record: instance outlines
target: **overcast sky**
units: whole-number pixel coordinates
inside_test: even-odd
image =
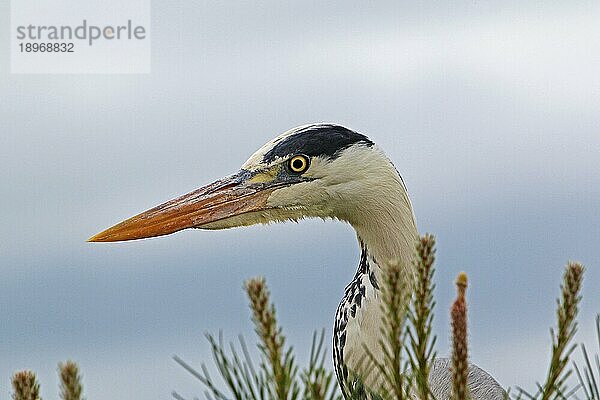
[[[241,333],[254,342],[242,282],[251,276],[266,275],[286,334],[305,360],[312,331],[325,327],[330,338],[335,308],[358,263],[357,241],[349,225],[315,221],[217,232],[187,231],[166,237],[122,244],[86,244],[87,237],[131,215],[237,170],[251,153],[272,137],[296,125],[320,121],[337,122],[368,135],[388,153],[408,185],[420,231],[438,235],[436,334],[439,354],[449,354],[447,310],[454,295],[453,279],[461,269],[469,273],[471,359],[506,385],[530,387],[545,376],[550,346],[548,328],[554,324],[554,308],[564,263],[577,259],[588,265],[578,338],[593,343],[593,317],[600,309],[600,5],[596,2],[535,2],[441,2],[428,6],[399,2],[280,2],[154,2],[152,9],[152,74],[142,75],[10,75],[8,57],[0,57],[0,205],[3,211],[0,232],[0,397],[9,398],[11,373],[24,367],[38,371],[45,400],[57,398],[56,362],[70,358],[80,362],[87,399],[168,399],[173,389],[189,397],[202,395],[202,387],[170,359],[175,353],[196,366],[210,355],[203,333],[223,331],[228,340]],[[0,0],[0,26],[9,26],[9,4]],[[8,29],[0,37],[5,56],[8,52]]]

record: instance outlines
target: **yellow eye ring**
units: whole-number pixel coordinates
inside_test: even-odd
[[[309,165],[309,161],[307,157],[303,155],[296,155],[289,160],[288,165],[290,170],[295,173],[302,173],[306,171],[308,169]]]

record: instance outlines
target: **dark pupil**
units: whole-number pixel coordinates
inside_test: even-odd
[[[294,168],[294,169],[299,170],[303,168],[304,164],[302,160],[298,159],[297,159],[293,161],[292,164]]]

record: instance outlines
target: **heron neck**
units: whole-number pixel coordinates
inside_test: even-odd
[[[409,272],[414,254],[414,248],[418,235],[415,219],[411,204],[403,186],[400,182],[397,189],[386,198],[379,198],[371,205],[365,204],[366,209],[370,210],[368,214],[359,214],[363,216],[351,222],[360,242],[364,244],[370,254],[381,268],[391,262],[398,262]]]
[[[412,209],[404,190],[399,190],[396,194],[373,205],[363,204],[368,212],[354,214],[362,217],[349,221],[356,231],[361,248],[361,257],[357,271],[353,279],[346,287],[344,295],[337,310],[334,328],[334,363],[337,376],[343,387],[349,376],[349,370],[363,375],[364,360],[366,356],[365,348],[369,349],[374,357],[383,357],[381,345],[382,319],[382,298],[379,293],[383,279],[384,269],[390,262],[397,261],[405,268],[406,276],[412,283],[412,260],[417,231]],[[375,388],[380,386],[378,374],[365,374],[367,376],[374,376],[364,382],[367,386]],[[384,208],[378,205],[387,203]]]

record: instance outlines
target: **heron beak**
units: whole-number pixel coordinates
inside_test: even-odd
[[[90,238],[87,242],[106,242],[125,241],[167,235],[188,228],[200,228],[204,225],[249,212],[264,210],[269,196],[279,185],[273,182],[251,182],[251,172],[242,170],[237,174],[218,180],[213,183],[153,208],[126,220]]]

